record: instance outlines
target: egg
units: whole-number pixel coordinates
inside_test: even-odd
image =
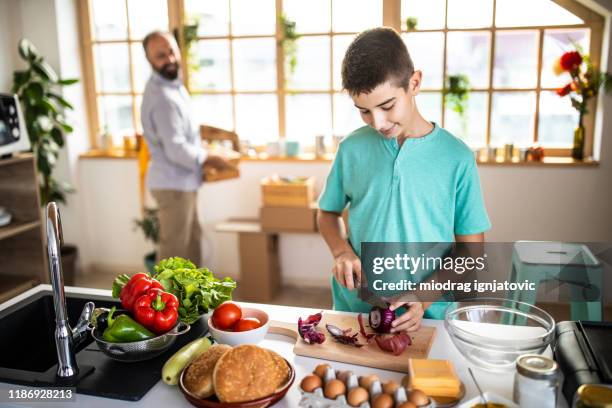
[[[369,390],[372,383],[376,381],[380,381],[377,375],[372,374],[372,375],[365,376],[361,376],[359,379],[359,385],[364,388],[368,390]]]
[[[349,378],[353,373],[351,371],[347,370],[342,370],[344,371],[339,371],[335,377],[346,384]]]
[[[417,407],[414,403],[407,401],[397,406],[397,408],[417,408]]]
[[[345,394],[346,390],[346,387],[344,383],[337,379],[332,379],[325,384],[324,391],[324,396],[330,399],[334,399],[339,396]]]
[[[353,407],[358,407],[364,402],[368,401],[369,397],[368,391],[361,387],[355,387],[348,392],[347,399],[348,404]]]
[[[392,380],[388,382],[384,384],[383,383],[382,389],[385,394],[388,394],[393,395],[396,390],[400,387],[400,384]]]
[[[372,401],[372,408],[393,408],[394,402],[393,398],[391,396],[387,394],[382,393],[375,396]]]
[[[402,379],[401,381],[401,385],[407,389],[409,389],[411,385],[410,382],[410,377],[409,375],[405,375]]]
[[[320,364],[315,368],[314,373],[315,374],[321,378],[325,378],[325,377],[327,370],[330,366],[327,364]]]
[[[415,389],[415,390],[410,391],[409,395],[408,396],[408,400],[417,406],[421,406],[426,405],[430,402],[428,397],[423,391]]]
[[[312,392],[316,389],[322,387],[322,382],[321,378],[316,375],[309,375],[305,377],[304,377],[300,385],[301,389],[305,391],[306,392]]]

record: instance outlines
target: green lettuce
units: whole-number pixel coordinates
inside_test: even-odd
[[[221,279],[216,278],[208,268],[197,268],[191,261],[178,257],[172,257],[160,261],[154,268],[153,278],[157,279],[167,291],[175,295],[179,300],[179,320],[190,324],[194,322],[203,314],[227,300],[231,300],[232,291],[236,288],[236,282],[228,277]]]

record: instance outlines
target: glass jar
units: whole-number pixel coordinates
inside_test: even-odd
[[[578,389],[575,394],[572,406],[572,408],[612,408],[612,385],[596,384],[583,384]]]
[[[547,357],[535,354],[527,354],[519,357],[516,363],[516,371],[514,385],[513,400],[520,406],[530,406],[542,408],[556,408],[557,394],[559,382],[558,373],[558,366],[555,361]]]

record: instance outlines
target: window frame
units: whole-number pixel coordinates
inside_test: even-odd
[[[496,27],[495,22],[497,7],[497,0],[492,0],[493,4],[492,22],[490,27],[448,29],[448,0],[445,0],[445,23],[443,29],[412,30],[408,32],[444,32],[443,68],[443,77],[447,76],[446,52],[447,36],[448,32],[467,31],[487,31],[491,34],[489,61],[489,84],[485,90],[488,100],[486,126],[486,142],[488,146],[491,136],[492,99],[494,91],[514,92],[527,90],[536,92],[536,100],[534,116],[534,141],[538,141],[540,93],[555,89],[540,87],[541,76],[544,33],[545,29],[564,28],[590,28],[589,54],[594,65],[600,66],[603,37],[604,17],[574,0],[551,0],[583,20],[585,24],[552,26]],[[330,52],[330,81],[328,90],[290,90],[286,89],[284,56],[281,43],[282,35],[279,19],[282,14],[282,0],[275,0],[276,12],[276,27],[274,35],[232,35],[231,31],[225,36],[214,36],[198,37],[198,41],[210,39],[230,39],[230,74],[232,78],[232,89],[228,91],[198,91],[193,93],[202,95],[230,94],[232,98],[232,120],[235,128],[236,121],[235,94],[276,94],[278,106],[278,131],[280,140],[286,137],[286,96],[294,94],[326,94],[330,96],[331,110],[331,121],[333,129],[335,110],[333,100],[334,95],[339,93],[334,87],[333,37],[337,35],[356,34],[352,32],[334,32],[332,20],[329,32],[299,34],[305,37],[310,36],[329,36]],[[98,94],[114,94],[130,95],[132,99],[132,118],[134,126],[134,133],[138,132],[139,109],[135,102],[140,93],[135,91],[131,46],[142,41],[131,38],[129,15],[127,14],[128,36],[127,40],[94,40],[92,34],[93,21],[91,7],[91,0],[78,0],[79,30],[82,58],[82,65],[90,143],[93,150],[99,148],[98,136],[101,132],[99,118]],[[537,30],[539,34],[537,66],[537,81],[536,88],[504,88],[497,89],[493,87],[493,66],[495,55],[495,37],[497,32],[520,30]],[[277,88],[273,91],[236,91],[233,87],[233,59],[232,40],[240,38],[264,38],[276,38],[276,66]],[[131,92],[127,93],[98,92],[95,72],[94,43],[128,43]],[[183,61],[187,59],[181,28],[185,20],[185,9],[184,0],[167,0],[169,31],[178,33]],[[392,27],[402,34],[407,32],[402,30],[401,11],[401,0],[382,0],[382,25]],[[595,120],[597,109],[597,98],[590,98],[588,109],[590,113],[584,116],[585,134],[585,158],[593,155]],[[549,156],[570,157],[571,148],[545,148]],[[182,64],[185,86],[189,89],[188,64]],[[441,102],[442,126],[445,119],[445,101],[443,97]],[[424,90],[421,92],[439,92],[442,90]],[[126,14],[129,13],[127,0],[125,0]],[[329,7],[333,9],[332,0]],[[229,19],[231,26],[231,9]]]

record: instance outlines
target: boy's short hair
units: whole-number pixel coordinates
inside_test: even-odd
[[[380,27],[364,31],[358,35],[348,47],[342,63],[342,85],[352,96],[370,92],[379,85],[390,80],[397,86],[407,89],[410,78],[414,72],[414,66],[406,46],[398,33],[394,29],[386,27]]]

